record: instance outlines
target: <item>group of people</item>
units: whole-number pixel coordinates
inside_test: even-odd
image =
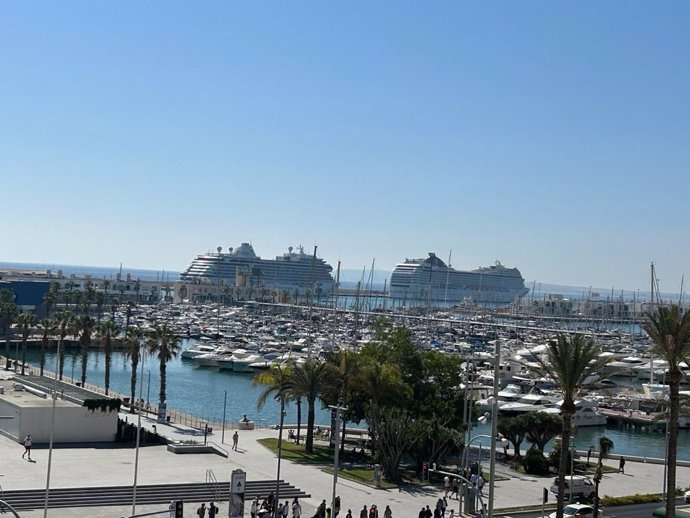
[[[208,511],[208,518],[217,518],[219,511],[219,509],[212,500],[206,508],[206,503],[202,503],[197,510],[196,514],[200,518],[206,518],[206,514]]]
[[[376,504],[372,504],[367,511],[367,507],[365,504],[360,512],[360,518],[379,518],[379,512],[378,508]],[[382,518],[392,518],[392,511],[389,505],[386,505]],[[347,513],[346,518],[352,518],[351,510],[349,508]]]
[[[451,478],[447,474],[444,478],[444,499],[451,498],[459,499],[460,479],[455,477]],[[473,487],[475,487],[483,496],[483,489],[485,482],[483,475],[476,470],[472,470],[471,472],[467,472],[467,470],[463,470],[462,479],[469,480]]]
[[[292,518],[300,518],[302,513],[301,505],[297,497],[294,498],[291,505],[287,499],[281,506],[280,502],[276,502],[275,496],[272,491],[268,496],[261,501],[259,497],[255,497],[252,502],[250,508],[250,512],[251,518],[260,518],[267,514],[272,515],[277,504],[278,508],[278,517],[283,518],[288,518],[292,511]]]

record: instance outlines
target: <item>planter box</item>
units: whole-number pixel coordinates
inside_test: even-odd
[[[183,454],[206,453],[217,453],[215,448],[211,445],[195,444],[173,443],[169,443],[167,446],[167,450],[177,454]]]

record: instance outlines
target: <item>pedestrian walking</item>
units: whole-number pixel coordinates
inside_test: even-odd
[[[433,513],[432,512],[429,507],[429,505],[428,504],[424,510],[424,514],[425,518],[432,518]]]
[[[351,509],[348,509],[346,516],[346,518],[353,518],[352,512]]]
[[[454,495],[456,499],[459,499],[459,482],[457,478],[453,478],[452,483],[452,487],[451,500],[453,496]]]
[[[281,516],[284,518],[288,518],[288,516],[290,508],[288,500],[286,500],[283,505],[281,509]]]
[[[360,512],[360,518],[368,518],[368,510],[366,505],[365,504]],[[421,518],[421,516],[419,517]]]
[[[239,432],[235,431],[232,437],[233,444],[232,445],[232,450],[237,451],[238,445],[238,433]]]
[[[442,517],[445,518],[445,514],[448,506],[447,498],[445,496],[443,497],[442,510],[441,508],[442,513]]]
[[[451,491],[451,484],[450,479],[448,475],[446,475],[443,480],[444,486],[444,496],[447,497],[449,492]]]
[[[216,518],[217,515],[219,511],[219,508],[215,505],[213,501],[211,501],[208,508],[208,513],[209,518]]]
[[[590,446],[587,453],[587,465],[588,463],[589,465],[592,452],[592,446]]]
[[[392,510],[391,510],[389,505],[386,505],[386,507],[384,513],[384,518],[392,518]]]
[[[425,507],[424,509],[423,505],[418,515],[418,518],[425,518],[426,516]]]
[[[205,518],[206,514],[206,507],[205,503],[202,503],[197,510],[196,513],[199,518]]]
[[[625,474],[624,469],[626,461],[624,457],[622,456],[621,456],[619,461],[619,465],[618,472],[621,473]]]
[[[29,433],[24,440],[24,444],[25,450],[23,454],[22,453],[22,458],[26,458],[25,457],[26,454],[28,456],[28,460],[31,461],[32,460],[30,454],[31,454],[32,442],[31,436]]]

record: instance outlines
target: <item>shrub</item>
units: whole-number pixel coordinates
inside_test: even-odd
[[[523,462],[525,473],[537,475],[544,475],[549,473],[549,462],[537,448],[530,448],[525,455]]]

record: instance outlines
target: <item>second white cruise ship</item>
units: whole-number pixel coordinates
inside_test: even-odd
[[[448,266],[433,253],[429,253],[429,257],[425,259],[407,259],[402,263],[397,264],[391,275],[389,294],[391,298],[415,301],[442,302],[455,303],[465,301],[471,301],[479,303],[506,304],[527,294],[529,290],[525,287],[524,280],[517,268],[506,268],[497,261],[495,265],[468,271],[456,270]]]

